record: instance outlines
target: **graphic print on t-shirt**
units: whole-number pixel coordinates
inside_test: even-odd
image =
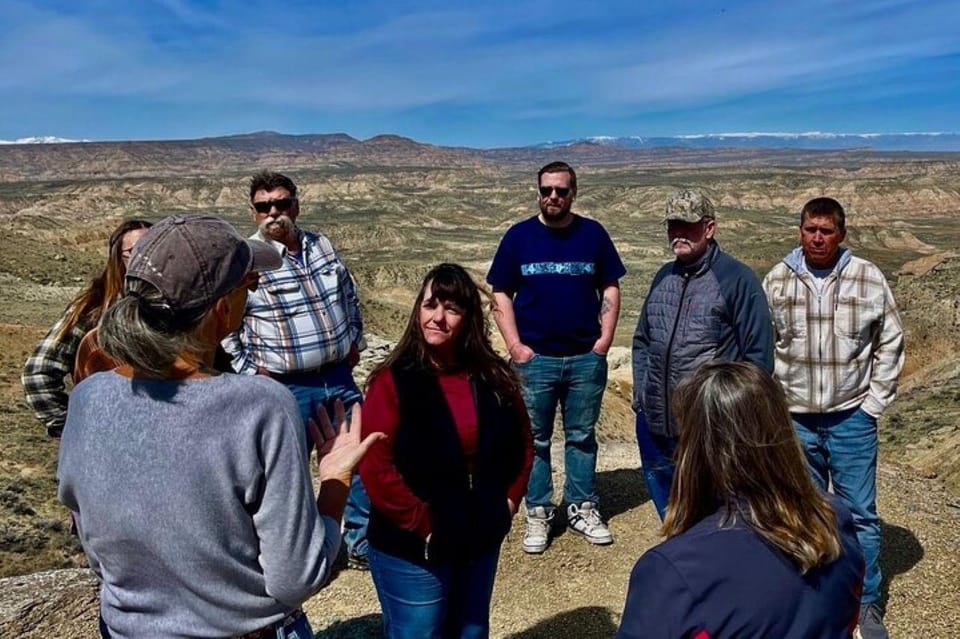
[[[596,265],[592,262],[536,262],[521,265],[521,272],[523,276],[541,275],[548,274],[581,276],[579,275],[592,275],[596,273]]]

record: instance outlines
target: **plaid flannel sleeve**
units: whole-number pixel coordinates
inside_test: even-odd
[[[221,340],[221,346],[230,359],[231,366],[236,373],[241,374],[252,375],[257,372],[257,366],[253,358],[245,347],[240,335],[244,328],[241,325],[240,329],[229,334]]]
[[[84,328],[78,324],[65,334],[60,335],[66,317],[62,317],[51,328],[25,363],[21,379],[27,403],[34,412],[37,419],[45,425],[48,434],[52,437],[60,437],[65,423],[68,401],[68,396],[66,392],[65,378],[72,373],[78,346],[85,332]]]
[[[884,303],[883,322],[874,339],[873,352],[873,365],[869,392],[862,406],[864,411],[875,417],[879,417],[895,398],[900,374],[904,365],[905,353],[903,327],[892,292],[885,280],[882,280]]]

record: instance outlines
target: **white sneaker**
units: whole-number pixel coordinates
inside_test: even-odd
[[[591,543],[599,545],[605,545],[613,542],[612,536],[608,528],[601,518],[600,514],[593,502],[588,501],[581,504],[569,504],[567,511],[568,529],[582,536]]]
[[[550,535],[554,514],[552,510],[548,512],[546,508],[540,506],[526,510],[526,527],[522,542],[523,549],[526,553],[535,554],[543,553],[549,544]]]

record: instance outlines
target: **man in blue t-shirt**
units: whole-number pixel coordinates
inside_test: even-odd
[[[597,222],[571,212],[577,191],[575,171],[564,162],[553,162],[538,172],[538,201],[540,213],[511,227],[502,239],[486,279],[493,288],[497,307],[495,318],[523,387],[523,394],[533,428],[535,456],[526,496],[526,527],[522,548],[529,553],[542,553],[548,546],[554,513],[550,449],[556,406],[561,406],[565,436],[565,499],[568,528],[594,544],[610,544],[613,537],[599,513],[594,484],[597,448],[595,429],[607,380],[606,355],[612,343],[620,309],[619,280],[626,271],[606,230]]]

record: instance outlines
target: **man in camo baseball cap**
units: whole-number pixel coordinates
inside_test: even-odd
[[[701,190],[686,188],[678,190],[671,194],[666,203],[664,222],[674,220],[689,223],[696,223],[705,218],[716,219],[715,207],[712,202]]]
[[[655,275],[642,307],[633,340],[632,366],[633,378],[633,407],[636,413],[636,432],[642,467],[649,494],[662,520],[665,516],[674,474],[674,452],[679,442],[679,431],[671,410],[673,394],[680,382],[690,376],[707,361],[749,361],[771,374],[773,365],[773,330],[764,292],[751,269],[723,251],[714,239],[717,228],[715,205],[700,189],[684,188],[671,194],[667,200],[663,217],[669,249],[675,259],[663,265]]]

